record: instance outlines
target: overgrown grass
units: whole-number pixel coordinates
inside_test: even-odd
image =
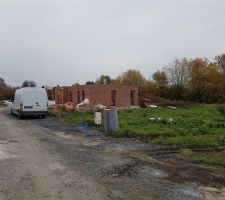
[[[150,138],[157,143],[171,145],[196,146],[200,147],[215,146],[225,145],[225,115],[218,110],[218,106],[214,105],[195,105],[187,108],[178,108],[174,109],[164,108],[156,108],[136,110],[124,111],[119,113],[119,119],[120,131],[114,134],[120,136],[129,134],[130,137],[146,137]],[[150,118],[159,118],[162,120],[151,121]],[[171,120],[172,122],[168,121]]]
[[[119,131],[112,134],[117,137],[135,137],[148,138],[157,143],[171,145],[180,145],[194,147],[208,147],[225,145],[225,105],[224,107],[216,105],[193,105],[186,108],[178,108],[174,109],[162,107],[145,109],[140,109],[119,111]],[[93,126],[94,112],[87,112],[85,113],[77,113],[64,116],[63,119],[66,121],[78,124],[82,121],[86,121]],[[161,120],[149,120],[152,118]]]

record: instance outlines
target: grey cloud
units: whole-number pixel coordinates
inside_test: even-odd
[[[156,1],[150,0],[66,0],[1,0],[0,5],[0,74],[10,85],[20,85],[24,79],[33,79],[40,85],[44,84],[57,85],[67,85],[77,82],[83,82],[94,79],[101,74],[108,74],[114,77],[129,68],[136,68],[142,71],[147,78],[156,70],[166,65],[176,57],[195,57],[200,56],[212,58],[216,55],[224,52],[225,29],[224,14],[225,0],[201,0],[197,1],[191,0],[160,0]]]

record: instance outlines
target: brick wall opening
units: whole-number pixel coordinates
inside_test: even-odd
[[[112,106],[116,106],[116,90],[111,90],[111,96]]]
[[[84,101],[85,97],[85,91],[82,91],[82,101]]]
[[[70,93],[70,97],[69,98],[70,102],[73,102],[73,94],[71,90]]]
[[[133,107],[135,104],[135,90],[131,90],[130,93],[130,103]]]
[[[77,103],[80,103],[80,91],[77,91]]]

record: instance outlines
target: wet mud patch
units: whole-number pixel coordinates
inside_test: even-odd
[[[138,172],[138,176],[142,177],[143,178],[163,178],[168,177],[168,174],[167,173],[152,166],[151,167],[148,165],[143,165],[137,170]]]
[[[136,168],[134,167],[138,165],[138,162],[137,162],[133,160],[123,160],[125,161],[121,161],[115,164],[109,165],[104,167],[97,170],[96,170],[94,174],[97,176],[111,176],[115,177],[122,176],[132,176],[132,174],[137,173],[133,170]]]

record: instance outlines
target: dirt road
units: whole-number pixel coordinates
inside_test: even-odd
[[[0,108],[0,200],[56,200],[60,199],[71,200],[105,200],[109,199],[116,200],[124,200],[179,199],[225,199],[225,171],[221,169],[207,168],[202,166],[190,164],[179,159],[177,149],[148,144],[135,140],[109,138],[102,135],[102,134],[92,130],[85,132],[74,126],[61,122],[54,118],[40,119],[29,119],[19,120],[15,117],[9,116],[9,110],[5,108]]]

